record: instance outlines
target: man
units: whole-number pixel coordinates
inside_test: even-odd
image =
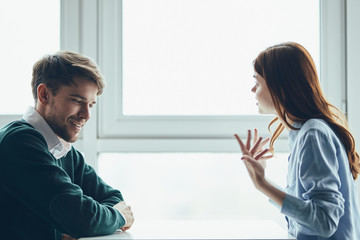
[[[0,238],[8,240],[15,239],[58,240],[110,234],[119,229],[126,230],[130,228],[134,220],[130,207],[124,203],[121,193],[104,183],[91,167],[86,164],[82,155],[70,144],[76,141],[82,128],[90,117],[90,110],[96,102],[96,97],[101,94],[104,86],[103,78],[97,66],[89,58],[73,52],[61,51],[53,55],[45,56],[33,66],[32,89],[35,101],[35,108],[29,108],[21,120],[12,122],[0,129]],[[21,97],[14,93],[14,97]]]

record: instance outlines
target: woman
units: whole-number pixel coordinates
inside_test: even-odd
[[[328,102],[323,96],[313,60],[305,48],[296,43],[289,42],[273,46],[260,53],[254,61],[254,71],[255,85],[252,89],[255,95],[259,112],[263,114],[274,114],[276,117],[269,126],[278,121],[279,125],[271,136],[269,149],[261,150],[269,139],[258,138],[256,129],[252,147],[250,143],[251,134],[248,130],[248,138],[245,144],[235,133],[243,154],[243,160],[255,187],[266,195],[274,202],[279,205],[288,222],[289,233],[299,239],[332,239],[351,240],[360,239],[360,210],[359,198],[355,183],[360,170],[359,156],[355,149],[354,139],[347,127],[347,123],[341,112]],[[260,161],[271,157],[267,151],[273,152],[273,145],[276,139],[285,128],[289,131],[289,139],[290,153],[288,166],[287,187],[285,192],[275,187],[265,178],[264,169]]]

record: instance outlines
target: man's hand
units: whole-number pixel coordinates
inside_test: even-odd
[[[126,224],[120,229],[123,231],[125,231],[129,229],[132,225],[134,221],[133,212],[132,214],[131,207],[127,205],[124,201],[122,201],[112,207],[114,208],[121,212],[121,213],[124,217],[126,220]]]
[[[76,240],[78,239],[73,238],[70,236],[66,234],[63,234],[62,239],[63,240]]]

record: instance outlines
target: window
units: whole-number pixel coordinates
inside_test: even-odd
[[[270,116],[258,115],[251,88],[253,71],[252,62],[259,52],[271,45],[285,41],[296,41],[308,48],[320,69],[320,10],[318,1],[293,1],[279,0],[275,1],[199,0],[191,1],[173,0],[124,0],[102,2],[100,14],[101,21],[100,52],[99,60],[107,81],[107,88],[100,102],[99,135],[100,139],[123,139],[134,138],[138,139],[163,138],[211,139],[231,139],[234,132],[245,133],[246,129],[258,128],[262,135],[268,135],[267,123],[271,120]],[[189,142],[188,149],[194,144]],[[186,151],[185,147],[177,151]]]
[[[250,1],[228,0],[197,0],[193,1],[175,0],[122,0],[122,73],[121,80],[122,84],[121,93],[122,115],[127,116],[211,116],[257,115],[254,97],[250,90],[253,84],[252,77],[253,73],[252,62],[259,52],[269,46],[286,41],[296,41],[305,46],[310,52],[319,66],[320,43],[319,20],[319,2],[311,0],[301,1],[271,0],[254,0]]]
[[[262,136],[268,135],[267,124],[272,117],[257,114],[250,89],[252,83],[252,61],[260,51],[269,46],[282,41],[295,41],[304,45],[311,53],[317,64],[324,90],[330,101],[346,111],[345,68],[345,5],[343,1],[311,0],[127,0],[86,1],[61,0],[61,48],[76,51],[91,57],[99,64],[108,82],[95,113],[83,131],[83,138],[76,144],[78,149],[85,153],[87,161],[96,168],[105,181],[122,191],[129,204],[133,205],[137,219],[145,219],[151,214],[159,218],[207,218],[211,213],[220,218],[234,218],[249,217],[250,212],[239,204],[237,200],[250,205],[249,199],[255,199],[265,207],[255,214],[264,211],[269,217],[276,211],[261,195],[253,189],[239,158],[239,150],[232,133],[245,134],[247,129],[258,127]],[[9,121],[6,115],[13,114],[19,116],[32,101],[30,85],[31,69],[35,61],[45,54],[60,50],[60,1],[33,0],[23,1],[7,1],[0,3],[0,28],[2,32],[0,46],[3,57],[1,63],[3,76],[1,102],[6,103],[16,98],[11,104],[2,104],[0,108],[1,126]],[[268,177],[282,186],[286,172],[287,141],[281,138],[277,141],[276,152],[282,152],[268,164]],[[223,215],[218,209],[212,209],[213,202],[207,200],[213,195],[217,201],[224,201],[229,207]],[[349,1],[347,6],[356,16],[355,1]],[[149,206],[159,206],[160,202],[165,205],[156,213]],[[353,39],[347,46],[358,46]],[[356,59],[356,54],[348,54],[349,59]],[[152,194],[148,202],[142,199]],[[357,36],[354,25],[350,30]],[[352,76],[357,76],[353,67]]]
[[[344,101],[343,82],[338,80],[345,77],[344,5],[341,1],[285,0],[244,1],[216,0],[129,0],[83,1],[61,0],[61,48],[76,51],[89,56],[99,63],[107,82],[107,86],[91,119],[83,130],[83,138],[76,144],[78,149],[84,152],[88,163],[96,168],[104,180],[122,191],[127,201],[134,206],[134,210],[138,219],[146,219],[153,209],[147,206],[158,206],[162,196],[164,205],[157,214],[157,218],[207,218],[209,208],[196,208],[204,201],[204,197],[214,195],[218,199],[223,195],[232,196],[225,202],[237,210],[222,215],[216,209],[210,210],[220,218],[237,218],[248,214],[238,202],[239,196],[249,193],[261,203],[268,201],[252,188],[247,175],[243,178],[243,168],[239,159],[239,149],[232,135],[236,132],[244,135],[247,129],[258,127],[262,136],[268,135],[267,124],[272,117],[258,115],[252,101],[250,90],[252,83],[252,62],[258,53],[266,47],[281,41],[298,41],[308,48],[317,63],[324,88],[331,102],[340,107]],[[278,184],[283,185],[286,166],[287,141],[282,138],[277,141],[278,160],[268,164],[268,176]],[[270,217],[276,210],[268,204],[261,204]],[[143,193],[152,194],[150,187],[154,189],[153,197],[149,202],[143,201]],[[196,199],[178,198],[179,192],[189,196],[195,194]],[[284,25],[291,22],[294,30]]]
[[[0,61],[2,78],[1,82],[2,86],[2,92],[0,96],[0,102],[8,104],[1,104],[0,111],[0,115],[18,115],[23,114],[28,106],[33,105],[34,101],[32,95],[31,84],[32,68],[34,63],[44,55],[58,51],[60,48],[60,0],[55,0],[51,1],[45,0],[35,0],[33,1],[21,0],[19,1],[1,1],[0,6],[0,27],[1,31],[0,46],[0,51],[2,54]]]
[[[259,212],[263,211],[270,216],[274,216],[274,208],[253,189],[240,160],[238,145],[232,137],[233,133],[246,134],[247,129],[258,128],[262,136],[268,135],[267,125],[272,117],[257,114],[250,91],[253,71],[252,61],[260,51],[271,45],[284,41],[297,41],[308,49],[316,62],[324,89],[332,103],[341,108],[344,100],[344,85],[341,80],[344,76],[344,4],[333,1],[298,1],[274,0],[270,1],[162,0],[125,0],[100,2],[99,23],[99,62],[107,81],[107,87],[99,103],[97,152],[99,156],[95,163],[103,179],[121,190],[129,203],[138,206],[138,218],[145,219],[149,216],[160,218],[208,218],[210,213],[220,218],[241,218],[250,214],[235,200],[248,193],[254,199],[261,201]],[[281,137],[274,146],[279,155],[268,164],[268,177],[280,185],[284,185],[287,166],[287,140]],[[222,213],[213,208],[211,200],[223,197],[229,207]]]
[[[244,165],[240,159],[241,153],[104,153],[99,155],[99,164],[98,173],[109,184],[121,190],[127,203],[133,207],[135,216],[137,220],[170,219],[254,219],[258,218],[277,219],[283,223],[284,218],[268,199],[253,187]],[[285,182],[287,154],[279,154],[269,162],[266,172],[268,176],[281,187],[285,187]]]

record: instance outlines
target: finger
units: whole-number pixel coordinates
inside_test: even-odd
[[[261,148],[266,144],[269,142],[270,138],[268,138],[270,137],[266,138],[263,140],[262,141],[259,146],[259,148]]]
[[[237,134],[234,134],[234,135],[238,142],[240,146],[240,148],[242,152],[243,154],[246,149],[245,145],[244,144],[240,138]]]
[[[258,138],[258,130],[256,129],[254,129],[254,135],[253,144],[254,146]]]
[[[245,160],[248,161],[246,160],[252,161],[256,161],[254,158],[248,155],[243,155],[245,156],[242,156],[241,160]]]
[[[237,134],[234,134],[234,135],[236,138],[239,144],[243,155],[250,155],[249,151],[247,150],[245,145]]]
[[[246,144],[246,150],[250,150],[251,144],[251,132],[252,131],[248,130],[248,134]]]
[[[262,158],[256,159],[259,160],[267,160],[273,158],[273,155],[268,155],[264,156],[260,157]]]
[[[255,153],[259,151],[259,148],[258,148],[261,142],[262,138],[261,136],[256,142],[252,148],[250,152],[252,155],[253,157]]]
[[[248,165],[248,164],[253,168],[255,167],[257,163],[255,159],[250,156],[246,155],[247,156],[243,156],[241,159]]]
[[[255,160],[257,160],[262,157],[265,153],[267,153],[269,149],[266,149],[262,151],[261,152],[253,158],[257,159]]]
[[[255,155],[261,152],[264,145],[265,145],[269,142],[270,138],[267,138],[263,140],[262,141],[259,145],[257,151],[253,154]]]
[[[257,155],[255,156],[257,157],[253,157],[257,160],[262,159],[262,160],[264,159],[268,159],[273,157],[272,155],[264,156],[263,155],[267,153],[268,151],[269,153],[269,149],[266,149],[264,150]]]

